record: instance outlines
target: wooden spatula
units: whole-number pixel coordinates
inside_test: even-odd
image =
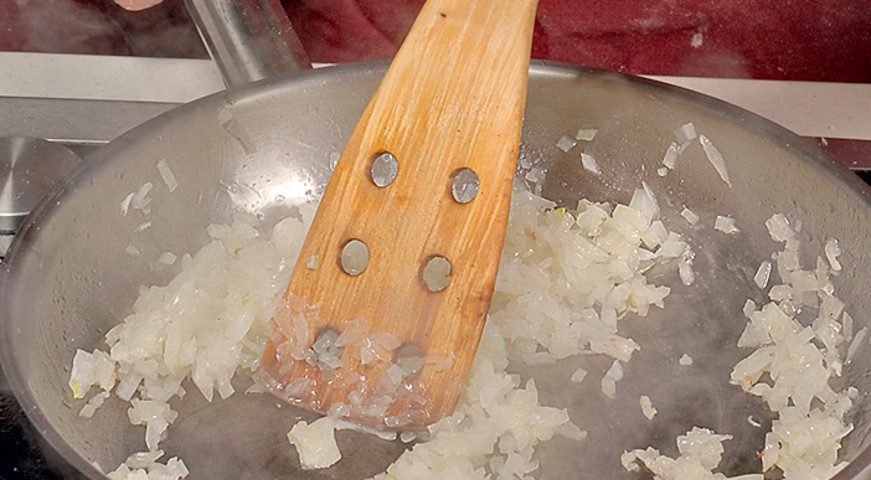
[[[428,0],[352,134],[332,176],[299,257],[261,362],[266,381],[275,394],[305,408],[382,429],[419,430],[452,411],[461,394],[479,341],[492,294],[506,228],[524,107],[536,0]]]

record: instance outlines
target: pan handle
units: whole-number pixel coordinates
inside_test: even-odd
[[[218,66],[228,90],[262,79],[286,77],[304,69],[311,69],[311,63],[281,5],[279,0],[185,0],[186,6],[211,56]]]

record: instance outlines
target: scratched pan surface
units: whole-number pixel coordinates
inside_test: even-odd
[[[750,413],[769,427],[760,403],[727,384],[731,366],[743,355],[734,346],[745,322],[739,313],[746,298],[763,300],[762,292],[751,285],[756,266],[775,249],[762,222],[777,211],[802,220],[806,245],[817,250],[831,235],[841,240],[847,270],[835,283],[860,327],[868,326],[871,214],[866,186],[794,135],[753,115],[704,96],[613,74],[538,64],[532,66],[521,156],[522,165],[546,168],[546,179],[532,186],[559,203],[573,207],[580,198],[627,201],[640,180],[646,180],[659,198],[667,226],[688,235],[696,253],[694,286],[684,287],[671,275],[658,280],[674,288],[665,308],[642,319],[627,318],[620,327],[643,347],[628,365],[614,401],[603,397],[597,381],[610,362],[591,356],[545,368],[536,375],[543,403],[568,408],[572,419],[590,434],[582,443],[553,441],[539,447],[540,479],[632,478],[619,467],[619,452],[652,444],[673,455],[673,438],[696,424],[739,438],[726,446],[725,473],[738,474],[759,468],[754,452],[762,443],[762,431],[747,424]],[[144,449],[142,428],[128,425],[125,408],[115,397],[89,421],[80,418],[66,386],[69,365],[76,348],[92,349],[100,344],[103,334],[128,312],[140,285],[163,284],[176,272],[152,267],[161,251],[194,252],[207,241],[205,226],[241,211],[260,215],[267,226],[288,215],[293,206],[316,200],[330,176],[330,157],[339,151],[383,73],[383,64],[359,64],[315,70],[288,81],[255,84],[237,92],[232,105],[224,92],[190,103],[131,131],[94,154],[33,213],[14,243],[0,282],[0,358],[14,392],[47,442],[88,477],[101,478],[92,462],[111,470],[131,452]],[[195,478],[365,478],[384,469],[405,447],[347,431],[337,434],[344,457],[334,468],[321,472],[301,472],[284,435],[296,419],[310,416],[262,394],[240,395],[210,405],[190,388],[163,448],[184,458]],[[857,429],[844,445],[844,458],[853,462],[839,478],[866,478],[871,440],[868,393],[871,388],[871,356],[863,354],[846,369],[846,379],[861,391],[852,419]],[[675,127],[692,122],[724,153],[733,188],[721,182],[696,143],[681,158],[678,170],[663,178],[655,173]],[[159,186],[157,159],[166,159],[182,186],[170,195],[160,187],[153,190],[152,228],[136,234],[143,254],[133,259],[124,252],[140,219],[120,216],[119,201],[147,180]],[[572,134],[580,126],[596,127],[600,133],[588,148],[604,169],[597,178],[582,169],[576,150],[567,156],[554,147],[561,134]],[[734,215],[742,230],[735,236],[716,235],[711,228],[716,214]],[[652,422],[643,417],[637,402],[641,394],[651,396],[659,412]],[[702,217],[704,224],[693,228],[676,215],[685,204]],[[593,373],[581,386],[566,381],[579,365]],[[685,353],[694,357],[693,367],[679,369],[677,359]]]

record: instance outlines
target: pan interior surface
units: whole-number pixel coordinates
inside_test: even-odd
[[[553,365],[517,367],[518,374],[535,376],[543,404],[567,409],[574,423],[589,434],[582,442],[555,439],[537,448],[541,466],[535,478],[632,478],[618,463],[623,450],[653,446],[674,457],[674,438],[696,425],[736,437],[727,444],[721,470],[730,475],[760,471],[757,453],[772,420],[762,402],[728,383],[732,366],[749,353],[735,346],[747,320],[740,313],[747,298],[766,304],[767,294],[752,283],[757,266],[779,248],[770,238],[763,222],[776,212],[801,221],[803,249],[814,254],[802,261],[811,264],[829,237],[839,239],[845,272],[835,279],[835,288],[860,327],[868,326],[870,258],[863,252],[871,233],[871,207],[859,184],[807,146],[793,144],[798,138],[748,113],[701,96],[612,74],[536,65],[531,71],[518,178],[535,192],[572,209],[580,199],[627,202],[643,179],[657,196],[665,225],[687,238],[695,253],[695,283],[684,287],[674,271],[655,281],[672,288],[664,309],[621,321],[621,332],[642,346],[628,364],[614,400],[602,395],[598,380],[612,361],[602,356],[580,356]],[[254,85],[230,102],[223,93],[194,102],[136,129],[96,153],[30,217],[12,250],[3,287],[3,366],[28,414],[50,443],[87,475],[98,478],[93,462],[109,472],[132,452],[144,450],[142,428],[129,425],[125,404],[113,396],[89,421],[77,416],[83,401],[73,400],[66,383],[75,350],[103,346],[103,335],[129,312],[141,286],[167,284],[180,266],[155,266],[161,252],[193,253],[207,242],[206,225],[230,222],[237,213],[252,214],[267,228],[318,198],[330,176],[330,167],[382,76],[384,68],[367,65],[328,68],[283,83]],[[344,479],[367,478],[384,470],[407,446],[343,429],[336,435],[344,458],[334,469],[302,472],[285,435],[296,421],[314,416],[262,394],[245,394],[242,382],[233,397],[208,404],[194,387],[176,407],[180,415],[162,446],[168,457],[181,456],[195,478],[271,478]],[[871,355],[857,355],[842,379],[860,391],[850,418],[856,430],[843,444],[842,458],[854,460],[871,442],[868,393],[871,388]],[[680,157],[678,167],[665,178],[656,173],[677,128],[690,122],[722,151],[733,186],[723,183],[697,142]],[[154,185],[150,214],[121,211],[121,201],[147,181]],[[565,153],[555,146],[562,135],[572,136],[581,127],[598,129],[595,139]],[[742,232],[732,236],[713,230],[716,215],[735,217]],[[164,188],[156,164],[160,159],[170,165],[180,187],[171,192]],[[637,404],[641,394],[656,399],[657,416],[646,420]],[[580,149],[596,158],[603,174],[596,177],[581,166]],[[592,372],[589,380],[578,385],[567,381],[579,366]],[[678,215],[685,205],[703,219],[693,226]],[[685,353],[694,359],[692,368],[681,367],[677,360]],[[750,414],[763,425],[761,429],[748,424]],[[131,244],[141,253],[135,257],[124,251]],[[152,222],[148,230],[136,231],[144,220]]]

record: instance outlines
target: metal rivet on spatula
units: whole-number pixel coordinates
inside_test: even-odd
[[[440,256],[433,256],[428,259],[422,271],[422,280],[426,288],[432,292],[438,292],[444,290],[450,284],[452,276],[451,275],[452,267],[451,263],[447,258]]]
[[[340,257],[340,263],[344,272],[351,276],[356,276],[362,273],[367,267],[369,259],[369,250],[367,245],[359,239],[352,239],[343,246]]]
[[[476,196],[479,190],[480,182],[478,175],[472,169],[466,168],[462,168],[454,174],[451,184],[451,192],[453,197],[458,203],[465,204],[471,202]]]
[[[388,152],[382,152],[374,157],[370,169],[370,173],[371,179],[376,186],[383,187],[390,185],[395,179],[398,173],[398,162],[395,156]]]

